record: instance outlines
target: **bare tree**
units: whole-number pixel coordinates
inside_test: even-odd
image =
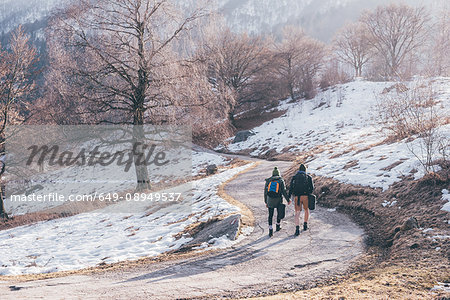
[[[35,83],[33,79],[33,67],[37,61],[36,56],[36,51],[29,43],[29,38],[20,26],[12,35],[10,43],[10,51],[0,51],[0,95],[1,99],[0,106],[1,113],[0,120],[0,134],[4,139],[4,134],[6,127],[10,124],[17,124],[22,122],[28,117],[29,99],[30,94],[35,90]]]
[[[351,23],[342,28],[336,35],[333,42],[334,50],[340,61],[349,65],[355,70],[355,77],[362,77],[362,70],[365,64],[370,60],[372,53],[372,48],[369,41],[367,28],[361,23]]]
[[[187,96],[182,87],[188,86],[190,76],[194,72],[186,57],[182,57],[184,46],[188,40],[188,34],[198,19],[206,15],[207,11],[203,8],[188,11],[176,6],[177,2],[166,0],[104,0],[94,1],[82,0],[77,4],[72,6],[58,14],[52,20],[48,34],[52,70],[64,88],[56,97],[70,100],[75,105],[69,105],[81,120],[87,120],[95,124],[129,124],[135,126],[135,140],[143,140],[142,124],[163,124],[175,119],[179,107],[194,99]],[[137,190],[150,189],[148,170],[146,166],[136,164]],[[136,159],[143,154],[139,146],[134,152]]]
[[[277,70],[289,93],[292,100],[296,99],[296,91],[299,86],[299,82],[301,74],[300,64],[299,63],[303,54],[300,49],[301,44],[306,35],[301,28],[290,26],[286,26],[283,30],[283,38],[280,44],[275,44],[275,55],[279,64]]]
[[[26,121],[30,117],[29,105],[29,97],[35,89],[34,74],[33,70],[37,61],[36,56],[36,51],[29,43],[29,38],[25,33],[22,27],[18,27],[12,34],[10,42],[10,50],[2,51],[0,46],[0,138],[1,142],[0,149],[0,156],[4,155],[5,148],[4,143],[7,141],[6,130],[9,125],[16,124],[20,124]],[[0,195],[1,199],[0,208],[0,216],[7,217],[4,207],[3,200],[3,188],[1,188]]]
[[[304,96],[310,99],[313,95],[315,90],[314,79],[324,62],[325,52],[325,48],[323,44],[318,41],[306,36],[300,28],[288,26],[283,29],[283,38],[280,44],[275,44],[275,56],[277,59],[277,71],[282,80],[285,84],[290,96],[294,100],[300,96]]]
[[[268,52],[265,40],[259,36],[251,37],[245,33],[241,34],[231,32],[228,28],[220,32],[216,31],[211,33],[207,41],[204,46],[204,50],[202,54],[206,63],[209,67],[209,75],[210,81],[221,96],[223,102],[227,104],[228,118],[234,126],[234,117],[237,108],[244,103],[254,101],[260,100],[257,94],[267,87],[260,85],[259,88],[252,88],[261,81],[255,80],[269,67],[269,59]]]
[[[392,4],[387,6],[379,6],[373,11],[367,12],[362,15],[360,21],[366,25],[369,35],[369,40],[371,44],[383,58],[387,68],[389,77],[400,77],[399,69],[407,56],[415,51],[423,45],[426,39],[428,15],[424,7],[415,8],[405,5]]]

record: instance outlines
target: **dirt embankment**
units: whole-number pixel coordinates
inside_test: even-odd
[[[382,291],[395,291],[399,292],[389,295],[395,298],[423,296],[422,292],[429,292],[437,282],[450,283],[449,259],[450,255],[449,225],[450,213],[440,210],[445,202],[442,198],[442,189],[448,189],[450,184],[450,164],[442,164],[442,170],[436,173],[429,174],[419,180],[414,180],[410,177],[392,185],[390,189],[386,191],[366,187],[344,184],[330,178],[314,177],[315,185],[315,192],[318,197],[317,204],[329,208],[334,208],[349,215],[355,222],[363,227],[367,235],[365,242],[367,249],[367,259],[356,268],[351,279],[330,286],[328,296],[339,295],[339,290],[352,290],[351,286],[356,282],[368,287],[359,296],[378,294]],[[427,293],[429,297],[449,297],[444,291],[435,291],[434,295]],[[297,170],[293,166],[286,175],[287,183]],[[359,293],[359,288],[355,288],[355,292]]]

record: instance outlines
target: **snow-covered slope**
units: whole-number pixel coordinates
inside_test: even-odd
[[[63,7],[70,0],[0,0],[0,33],[6,33],[13,29],[20,24],[30,24],[36,22],[43,22],[45,19],[52,10],[56,8]]]
[[[322,40],[327,41],[332,37],[333,33],[347,21],[355,21],[364,9],[372,9],[378,5],[390,2],[390,0],[275,0],[213,0],[213,6],[222,12],[231,28],[238,31],[261,32],[278,32],[281,27],[287,24],[301,25],[311,35]],[[52,9],[64,7],[71,0],[0,0],[0,32],[8,32],[19,24],[42,22],[45,26],[45,20]],[[402,2],[413,5],[424,5],[432,9],[436,9],[444,2],[440,0],[406,0]],[[176,0],[186,4],[198,3],[194,0]]]
[[[376,6],[399,1],[383,0],[279,0],[275,1],[271,0],[216,0],[225,16],[228,23],[233,30],[255,32],[274,32],[278,33],[282,26],[289,24],[298,25],[305,29],[307,33],[314,37],[324,41],[329,41],[333,35],[335,31],[347,22],[357,20],[362,12],[368,9],[374,9]],[[439,0],[405,0],[401,2],[414,6],[425,6],[433,11],[438,11],[443,2]]]
[[[320,93],[315,98],[304,103],[289,104],[285,101],[280,108],[288,110],[286,114],[254,129],[255,135],[243,142],[229,145],[228,150],[235,152],[250,149],[252,155],[259,155],[274,149],[278,152],[305,153],[310,153],[311,157],[307,162],[310,171],[315,174],[334,178],[343,182],[364,185],[386,189],[393,183],[399,181],[404,176],[414,173],[415,178],[419,178],[424,175],[423,169],[409,149],[420,142],[419,138],[411,142],[383,143],[387,135],[380,131],[384,126],[377,119],[376,106],[381,94],[385,88],[396,84],[392,82],[375,82],[357,81],[341,85]],[[437,107],[442,115],[450,115],[450,78],[440,78],[435,81],[434,85],[438,101]],[[450,124],[440,128],[440,132],[450,138]]]
[[[184,244],[192,240],[190,236],[175,237],[188,226],[197,222],[205,222],[216,216],[225,215],[240,211],[237,207],[231,205],[217,195],[217,189],[220,184],[252,165],[246,165],[241,167],[227,170],[213,176],[195,181],[186,185],[186,190],[190,193],[192,187],[192,200],[187,205],[183,202],[175,202],[171,204],[127,201],[90,213],[85,213],[70,217],[0,231],[0,249],[4,251],[0,259],[0,275],[15,275],[35,273],[44,273],[80,269],[104,263],[110,263],[147,257],[153,257],[165,252],[178,249]],[[211,240],[212,247],[230,246],[233,242],[223,237],[216,240]],[[117,211],[131,211],[125,206],[133,206],[132,213],[117,213]],[[208,248],[205,244],[201,249]],[[112,206],[123,206],[118,208]]]

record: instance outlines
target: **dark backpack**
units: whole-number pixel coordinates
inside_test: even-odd
[[[306,195],[310,193],[308,183],[308,179],[306,173],[302,172],[298,172],[294,177],[293,184],[293,194],[296,196]]]
[[[267,191],[267,195],[273,198],[280,197],[281,193],[281,185],[279,181],[280,180],[273,180],[268,183]]]

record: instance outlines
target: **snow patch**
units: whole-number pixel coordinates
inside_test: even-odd
[[[274,150],[279,153],[285,152],[292,153],[311,153],[307,162],[310,172],[320,176],[330,177],[345,183],[381,188],[386,191],[392,184],[412,174],[416,180],[426,175],[421,165],[408,148],[418,147],[421,140],[417,138],[411,142],[401,141],[387,144],[383,142],[386,136],[380,129],[386,126],[378,120],[376,110],[377,102],[384,89],[392,86],[396,82],[369,82],[360,80],[344,84],[337,85],[319,93],[316,97],[310,100],[303,100],[293,103],[283,102],[280,108],[288,110],[285,114],[253,129],[255,134],[245,141],[228,145],[228,151],[235,152],[252,149],[251,155],[261,155],[270,150]],[[450,78],[437,78],[434,83],[440,113],[450,115]],[[439,128],[441,136],[450,136],[450,123]]]
[[[0,259],[0,275],[15,275],[73,270],[121,261],[134,260],[144,257],[153,257],[165,252],[178,249],[184,244],[192,240],[187,234],[177,239],[177,235],[184,231],[186,227],[197,222],[203,222],[217,216],[238,212],[239,208],[233,206],[217,195],[218,186],[253,164],[248,165],[224,171],[218,174],[192,182],[193,195],[189,210],[184,203],[175,203],[165,206],[158,207],[152,206],[150,212],[147,203],[122,202],[92,213],[86,213],[78,215],[0,231],[0,248],[2,252]],[[130,205],[137,206],[139,212],[126,214],[120,213],[109,213],[109,207],[117,205]],[[224,247],[229,244],[223,238],[213,243],[218,247]]]
[[[447,283],[437,282],[437,286],[436,284],[431,290],[432,291],[439,291],[450,292],[450,283]]]
[[[440,199],[448,201],[441,209],[442,210],[449,212],[450,212],[450,194],[448,190],[447,189],[443,189],[442,192],[442,198]],[[449,222],[448,220],[449,224],[450,224],[450,219]]]

